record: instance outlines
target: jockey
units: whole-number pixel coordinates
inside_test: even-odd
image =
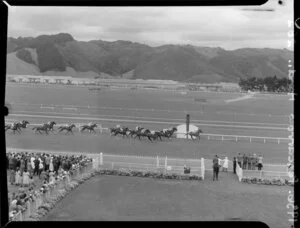
[[[88,126],[90,126],[94,123],[90,122],[89,121]]]

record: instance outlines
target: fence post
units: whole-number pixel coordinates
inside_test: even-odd
[[[278,144],[280,144],[280,139],[278,139]]]
[[[167,169],[167,157],[166,155],[165,162],[165,169]]]
[[[103,165],[103,153],[101,151],[100,156],[100,165]]]
[[[224,140],[224,136],[222,134],[222,142]]]
[[[103,132],[102,125],[100,123],[99,127],[101,135]]]
[[[260,171],[260,178],[262,178],[262,171]]]
[[[201,176],[204,181],[205,173],[205,167],[204,158],[201,158]]]
[[[264,137],[264,143],[266,143],[266,139]]]
[[[210,137],[208,135],[208,140],[210,140]]]
[[[252,142],[252,137],[250,137],[250,142]]]
[[[159,167],[159,157],[157,155],[157,160],[156,163],[158,169]]]
[[[238,137],[236,137],[236,143],[238,141]]]

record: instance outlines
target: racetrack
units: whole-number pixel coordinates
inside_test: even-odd
[[[13,104],[13,113],[7,118],[7,122],[26,119],[33,123],[42,123],[53,120],[59,123],[86,123],[92,121],[100,124],[104,127],[110,127],[120,124],[133,128],[138,124],[151,129],[160,129],[185,123],[185,114],[190,113],[192,123],[200,127],[204,133],[218,134],[288,138],[288,116],[294,110],[287,96],[272,96],[255,94],[253,98],[227,104],[225,100],[245,96],[241,94],[224,94],[201,92],[197,93],[193,92],[182,95],[176,92],[164,91],[152,91],[142,90],[134,91],[122,89],[118,90],[104,90],[96,94],[83,87],[73,88],[38,86],[34,87],[15,85],[8,85],[7,90],[7,101]],[[288,155],[287,144],[265,143],[245,140],[233,141],[213,141],[203,139],[199,142],[192,142],[180,139],[167,140],[152,143],[145,141],[126,139],[119,139],[105,135],[93,135],[76,132],[72,135],[59,134],[46,136],[34,134],[30,129],[26,129],[21,135],[13,135],[7,133],[7,146],[12,147],[32,149],[63,150],[72,150],[90,152],[98,152],[122,154],[136,154],[151,155],[164,154],[172,157],[201,157],[210,158],[215,154],[227,155],[231,157],[236,156],[237,152],[263,154],[267,163],[286,163]],[[201,98],[204,102],[195,102],[195,98]]]

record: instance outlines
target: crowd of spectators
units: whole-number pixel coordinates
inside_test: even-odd
[[[42,153],[14,152],[7,152],[8,181],[11,187],[17,187],[18,191],[11,192],[10,202],[10,206],[12,214],[16,213],[23,208],[23,205],[29,200],[33,200],[40,192],[44,193],[49,185],[61,180],[65,176],[69,177],[73,170],[86,165],[93,160],[83,155],[61,155]]]
[[[238,164],[242,169],[247,170],[256,170],[256,168],[259,170],[261,170],[263,166],[263,159],[262,155],[258,156],[255,154],[243,154],[243,156],[240,152],[236,158],[236,160]]]

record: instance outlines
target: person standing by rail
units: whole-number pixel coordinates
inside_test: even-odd
[[[236,171],[237,159],[235,156],[233,159],[233,173],[236,174]]]
[[[218,180],[219,168],[220,167],[219,163],[219,159],[217,155],[216,155],[213,160],[213,182],[215,179]]]
[[[242,167],[242,157],[241,153],[238,153],[237,160],[238,164],[240,167],[241,169]]]
[[[258,170],[261,170],[263,166],[263,157],[261,154],[258,158]]]

